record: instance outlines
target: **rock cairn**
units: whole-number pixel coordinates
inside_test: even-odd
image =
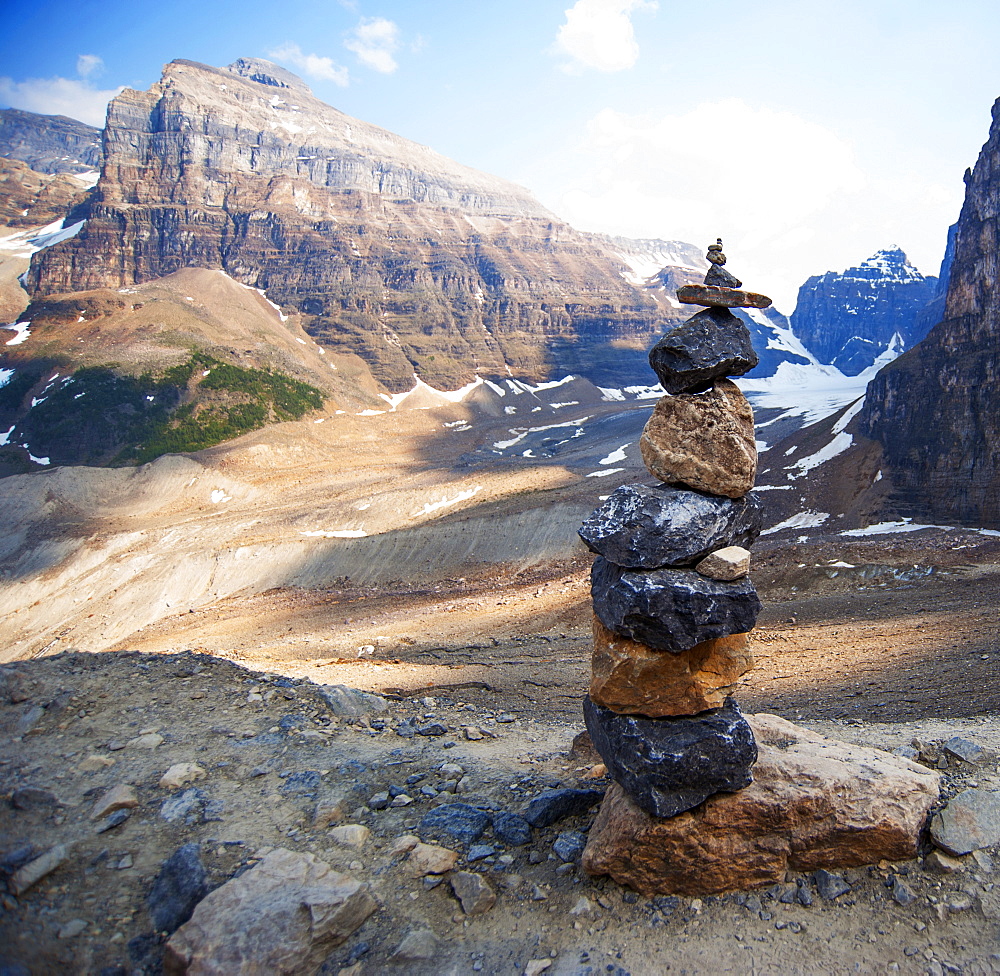
[[[581,864],[589,874],[605,874],[645,894],[705,895],[784,882],[787,870],[816,871],[916,856],[923,825],[940,792],[938,775],[905,759],[825,739],[772,715],[743,716],[732,695],[737,679],[753,666],[747,639],[761,606],[749,578],[750,547],[761,531],[762,506],[752,493],[757,461],[751,408],[730,377],[745,374],[758,363],[746,328],[730,308],[769,306],[767,297],[742,290],[741,282],[726,271],[721,241],[709,248],[705,284],[678,288],[679,300],[706,308],[660,339],[650,352],[650,362],[667,394],[657,404],[639,440],[644,463],[661,484],[620,486],[584,523],[579,534],[597,555],[592,572],[595,638],[590,693],[583,704],[588,731],[613,780],[589,833]]]
[[[580,535],[596,556],[592,572],[594,643],[592,681],[583,707],[588,731],[611,776],[640,808],[658,818],[675,817],[717,793],[738,791],[750,783],[758,749],[751,728],[731,695],[737,679],[753,665],[747,639],[762,605],[749,578],[750,547],[761,531],[762,506],[752,493],[757,461],[751,406],[729,377],[748,373],[758,362],[746,325],[729,310],[734,307],[768,307],[770,299],[741,289],[742,283],[726,270],[721,240],[707,249],[711,267],[703,284],[679,288],[679,300],[706,307],[660,339],[649,353],[650,364],[667,394],[657,404],[639,440],[643,461],[660,486],[623,485],[582,524]]]

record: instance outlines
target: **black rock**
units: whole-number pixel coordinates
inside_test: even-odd
[[[530,801],[523,817],[533,827],[546,827],[568,816],[584,813],[603,798],[604,790],[562,788],[544,791]]]
[[[493,832],[496,839],[509,846],[521,846],[531,841],[531,828],[528,822],[520,815],[508,812],[499,812],[493,816]]]
[[[815,870],[813,877],[819,894],[824,900],[831,901],[851,890],[851,886],[839,875],[829,872],[824,869]]]
[[[664,389],[671,394],[697,392],[709,388],[715,379],[743,375],[758,365],[758,358],[753,348],[748,330],[742,321],[726,308],[709,308],[698,313],[662,337],[649,351],[649,362]]]
[[[188,843],[179,848],[163,865],[147,898],[147,907],[156,931],[172,933],[190,918],[196,906],[208,892],[205,869],[200,860],[200,844]]]
[[[598,555],[591,570],[593,611],[605,626],[616,633],[644,643],[652,649],[679,653],[707,640],[750,631],[754,627],[761,603],[748,576],[729,582],[709,579],[691,570],[677,569],[660,569],[648,572],[625,570]]]
[[[742,288],[742,281],[733,275],[722,266],[713,264],[707,273],[704,280],[704,284],[720,287],[733,288]]]
[[[910,887],[897,876],[894,875],[892,879],[892,896],[895,902],[903,907],[907,907],[917,900],[917,896]]]
[[[750,494],[738,499],[706,495],[693,491],[661,485],[654,487],[637,484],[628,484],[619,487],[588,517],[579,530],[579,535],[592,551],[620,567],[648,569],[693,565],[711,552],[730,545],[750,547],[759,535],[762,527],[763,507],[758,496]]]
[[[582,854],[587,842],[586,835],[578,831],[563,831],[558,836],[553,845],[553,850],[562,861],[568,863],[577,861]]]
[[[415,730],[418,735],[425,736],[439,736],[447,734],[447,727],[443,724],[439,722],[431,722],[416,726]]]
[[[757,748],[752,731],[733,699],[728,699],[722,708],[697,715],[674,718],[649,718],[633,715],[620,715],[593,702],[588,696],[584,701],[584,715],[588,730],[611,775],[625,790],[638,806],[657,817],[671,817],[693,808],[715,793],[736,791],[752,783],[751,769],[757,758]]]
[[[445,834],[465,843],[473,843],[481,838],[491,819],[488,813],[464,803],[453,803],[440,806],[424,815],[417,828],[417,832],[422,836],[438,837]]]

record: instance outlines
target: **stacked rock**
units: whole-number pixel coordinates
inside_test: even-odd
[[[721,240],[707,249],[711,267],[703,284],[679,288],[678,300],[706,308],[661,338],[649,353],[650,363],[667,395],[659,400],[640,438],[640,449],[647,468],[662,484],[621,486],[584,522],[579,534],[596,556],[592,572],[594,623],[593,673],[584,711],[588,731],[609,772],[640,808],[657,817],[672,817],[694,807],[717,792],[733,792],[750,784],[758,750],[752,732],[731,694],[738,678],[753,665],[747,639],[761,606],[749,576],[750,547],[761,531],[762,506],[752,493],[757,464],[752,409],[730,377],[741,375],[758,365],[747,328],[730,307],[768,307],[768,298],[741,290],[741,282],[726,270]]]

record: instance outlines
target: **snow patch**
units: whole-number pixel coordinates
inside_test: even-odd
[[[611,453],[606,457],[600,460],[598,463],[604,465],[615,463],[626,460],[626,448],[630,445],[626,444]]]
[[[611,468],[609,469],[587,473],[586,477],[590,478],[593,477],[604,477],[623,472],[625,468]]]
[[[25,321],[1,326],[4,329],[15,331],[18,335],[4,343],[9,346],[19,345],[28,339],[31,334],[29,330],[30,322]]]
[[[853,445],[853,436],[842,432],[836,435],[830,443],[812,455],[802,459],[790,466],[788,470],[798,469],[798,473],[789,474],[789,478],[796,479],[802,477],[813,469],[845,451]]]
[[[227,494],[223,489],[214,489],[211,493],[211,502],[214,504],[218,504],[231,501],[232,497]]]
[[[802,528],[811,528],[821,526],[830,518],[830,514],[809,510],[798,513],[778,524],[761,532],[761,535],[769,535],[785,529]]]
[[[426,503],[423,508],[412,514],[410,518],[416,518],[455,504],[473,497],[482,490],[482,486],[475,486],[475,487],[461,491],[452,498],[445,497],[437,501]]]

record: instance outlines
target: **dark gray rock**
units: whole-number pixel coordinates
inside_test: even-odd
[[[930,833],[935,845],[951,855],[958,856],[1000,844],[1000,791],[976,789],[967,789],[954,796],[944,808],[936,813],[932,819]]]
[[[488,813],[464,803],[454,803],[440,806],[424,815],[416,830],[421,837],[439,837],[447,835],[465,843],[474,843],[481,838],[491,819]]]
[[[15,790],[11,796],[11,805],[17,810],[24,811],[51,808],[59,805],[59,801],[55,794],[48,790],[32,786],[25,786]]]
[[[342,718],[356,719],[366,715],[387,711],[388,704],[384,698],[343,685],[319,685],[319,693],[327,705],[333,715]]]
[[[521,846],[531,841],[531,828],[528,822],[520,815],[508,812],[499,812],[493,816],[493,832],[496,839],[509,846]]]
[[[192,788],[170,797],[163,802],[160,809],[160,816],[168,822],[178,822],[182,820],[190,826],[201,818],[206,797],[204,793],[196,788]]]
[[[285,795],[297,795],[309,797],[314,799],[321,784],[321,772],[314,770],[304,770],[287,776],[279,791]]]
[[[147,907],[156,932],[172,933],[190,919],[195,907],[208,892],[206,871],[200,860],[200,844],[190,843],[182,846],[164,863],[147,898]]]
[[[704,284],[720,287],[733,288],[742,288],[742,281],[734,276],[727,270],[720,265],[713,264],[707,273],[704,280]]]
[[[824,900],[831,901],[851,890],[851,885],[841,876],[830,872],[824,869],[818,869],[813,876],[819,894]]]
[[[129,819],[131,813],[131,809],[118,809],[113,812],[100,823],[95,832],[100,834],[119,826]]]
[[[553,850],[562,861],[568,863],[577,861],[581,857],[587,842],[587,835],[579,831],[563,831],[558,836],[553,845]]]
[[[447,734],[447,727],[440,722],[435,721],[416,726],[415,730],[417,735],[426,736],[439,736]]]
[[[657,817],[671,817],[693,808],[715,793],[736,791],[752,783],[751,769],[757,758],[757,747],[751,728],[731,697],[722,708],[694,716],[658,718],[618,714],[593,702],[588,696],[584,700],[584,717],[593,740],[611,775],[643,810]]]
[[[660,569],[648,572],[625,570],[598,555],[591,570],[593,610],[603,624],[614,632],[641,642],[653,649],[678,653],[707,640],[750,631],[754,627],[761,603],[748,576],[732,581],[712,580],[693,571],[680,569]]]
[[[661,485],[655,487],[629,483],[618,488],[585,520],[578,533],[592,551],[620,567],[636,569],[655,569],[664,567],[693,565],[715,550],[733,545],[749,548],[758,537],[762,527],[763,507],[759,498],[751,493],[738,499],[707,495],[698,492]]]
[[[466,856],[466,860],[471,863],[491,856],[496,853],[496,849],[490,845],[486,844],[475,844],[469,848]]]
[[[649,362],[664,389],[670,394],[697,392],[709,388],[715,379],[743,375],[758,365],[758,357],[754,351],[749,333],[744,323],[726,308],[712,307],[700,312],[662,337],[649,351]]]
[[[903,882],[899,877],[894,875],[892,881],[892,886],[891,890],[894,901],[905,908],[917,900],[917,896],[910,887]]]
[[[976,764],[982,762],[988,758],[987,751],[977,743],[961,736],[954,736],[942,743],[942,747],[949,755],[971,764]]]
[[[584,813],[603,798],[604,792],[600,790],[563,788],[544,791],[530,801],[523,817],[533,827],[546,827],[566,817]]]

